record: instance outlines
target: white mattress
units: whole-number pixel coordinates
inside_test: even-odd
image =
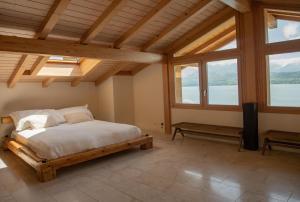
[[[141,131],[138,127],[130,125],[107,122],[103,121],[94,120],[92,121],[84,122],[73,124],[62,124],[58,126],[40,129],[26,130],[18,132],[14,131],[12,135],[17,141],[29,147],[41,158],[52,159],[92,149],[98,148],[104,146],[118,143],[137,138],[142,136]]]

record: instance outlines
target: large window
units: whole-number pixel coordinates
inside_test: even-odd
[[[258,69],[260,77],[259,79],[264,79],[261,94],[263,102],[263,110],[270,112],[282,112],[287,113],[291,112],[294,113],[297,109],[299,112],[300,102],[300,49],[299,45],[300,39],[300,12],[285,10],[264,8],[265,22],[265,27],[261,34],[266,34],[265,40],[261,47],[261,49],[265,50],[261,56],[263,62],[261,68]]]
[[[239,100],[239,88],[238,59],[226,59],[228,60],[208,61],[199,61],[199,63],[191,64],[179,65],[175,65],[173,70],[174,70],[175,102],[177,106],[181,104],[193,106],[196,105],[203,108],[214,108],[215,106],[219,109],[223,106],[224,108],[231,107],[237,107],[240,105]]]
[[[197,62],[196,64],[178,65],[177,64],[174,68],[175,84],[175,95],[176,103],[187,104],[200,104],[200,95],[199,74],[199,68]]]
[[[229,60],[222,60],[218,61],[208,62],[206,66],[208,86],[208,104],[215,105],[239,105],[238,86],[238,76],[237,59],[231,59]]]
[[[300,52],[293,52],[295,53],[276,54],[267,56],[268,68],[269,86],[268,89],[268,105],[271,106],[300,107]]]

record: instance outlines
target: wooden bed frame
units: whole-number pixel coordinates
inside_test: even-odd
[[[107,155],[122,151],[127,150],[136,146],[140,146],[141,150],[149,149],[153,147],[153,136],[146,135],[141,137],[128,141],[116,144],[106,146],[81,152],[50,160],[40,158],[28,147],[22,144],[11,138],[6,137],[4,141],[4,148],[9,150],[19,157],[36,170],[38,179],[42,182],[50,181],[56,177],[56,172],[58,169],[76,164]],[[12,119],[9,117],[1,117],[1,124],[7,124],[12,123]]]

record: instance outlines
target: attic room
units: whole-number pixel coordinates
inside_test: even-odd
[[[223,202],[262,201],[295,202],[300,200],[300,6],[300,1],[294,0],[0,0],[0,202],[40,202],[44,201],[65,202],[87,202],[194,201]]]

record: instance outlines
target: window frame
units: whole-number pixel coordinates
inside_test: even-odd
[[[172,91],[172,105],[174,106],[188,108],[193,108],[203,104],[202,91],[202,80],[201,82],[202,69],[200,65],[200,63],[194,62],[195,63],[190,63],[180,64],[172,65],[171,72],[171,74],[170,74],[173,79],[171,80],[173,81],[172,83],[174,87]],[[200,102],[199,104],[189,103],[177,103],[176,100],[176,94],[175,89],[176,91],[175,76],[175,72],[174,70],[176,65],[187,65],[189,64],[198,64],[198,69],[199,87],[199,98]]]
[[[181,62],[177,63],[176,61],[171,63],[170,74],[170,84],[171,104],[172,108],[192,109],[207,110],[233,111],[242,111],[242,83],[241,78],[242,80],[241,69],[241,57],[239,51],[236,49],[229,49],[231,50],[218,51],[217,57],[213,56],[212,58],[211,55],[215,53],[204,53],[202,58],[197,59],[198,62]],[[237,59],[237,63],[238,93],[239,99],[238,105],[216,105],[208,104],[208,96],[207,92],[205,97],[203,92],[208,89],[207,68],[206,66],[207,62],[211,62],[223,60],[228,60],[230,59]],[[175,65],[180,65],[191,64],[193,63],[198,63],[199,71],[199,85],[200,104],[176,103],[174,71]],[[233,50],[233,54],[231,54],[232,52]],[[222,54],[227,53],[224,55]],[[189,61],[189,59],[186,60]]]
[[[203,72],[204,76],[203,83],[204,90],[206,90],[206,95],[204,100],[205,108],[208,109],[217,110],[236,111],[240,111],[242,108],[242,95],[241,70],[241,62],[240,57],[231,57],[224,59],[225,58],[219,59],[214,59],[204,60],[203,63]],[[208,83],[207,64],[208,62],[212,62],[224,60],[229,60],[232,59],[236,59],[237,61],[237,69],[238,89],[238,105],[223,105],[209,104],[208,101]]]
[[[269,94],[270,90],[269,81],[269,76],[268,71],[269,69],[267,55],[280,54],[296,52],[300,52],[300,39],[268,43],[267,38],[267,21],[265,15],[265,10],[269,9],[289,11],[293,12],[294,11],[299,12],[299,8],[295,7],[275,5],[261,4],[256,10],[256,22],[258,22],[256,26],[257,32],[257,38],[256,42],[257,50],[256,49],[258,59],[257,64],[257,86],[259,109],[260,112],[271,113],[299,114],[300,114],[300,107],[276,106],[269,106]]]

